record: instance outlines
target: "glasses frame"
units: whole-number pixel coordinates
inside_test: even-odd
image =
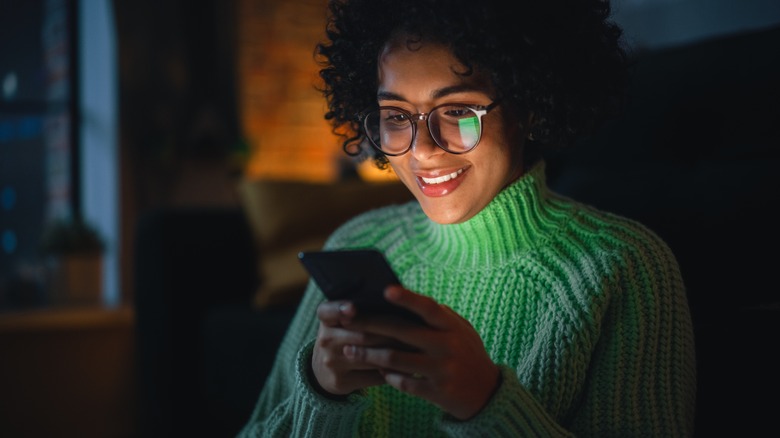
[[[500,104],[500,100],[495,100],[486,106],[458,103],[446,103],[433,107],[427,112],[423,112],[414,114],[402,108],[394,106],[382,106],[363,112],[359,118],[365,135],[372,147],[387,156],[400,156],[409,152],[414,144],[416,139],[418,128],[418,122],[425,121],[428,132],[435,144],[441,149],[449,153],[457,155],[464,154],[473,151],[480,143],[483,130],[483,126],[482,117],[488,113]],[[431,130],[429,122],[429,116],[438,109],[446,106],[461,106],[472,111],[477,115],[479,126],[479,135],[474,146],[465,151],[459,152],[452,151],[446,148],[437,141]],[[400,152],[392,153],[383,150],[380,145],[376,144],[370,134],[367,125],[368,115],[383,110],[393,110],[408,116],[412,127],[412,134],[410,142],[407,148]]]

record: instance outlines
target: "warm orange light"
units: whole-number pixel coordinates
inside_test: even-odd
[[[330,125],[324,120],[325,100],[316,88],[319,67],[313,58],[314,48],[324,32],[326,2],[320,0],[264,2],[259,0],[240,0],[238,10],[239,36],[238,49],[239,101],[242,127],[249,146],[249,154],[244,171],[247,178],[258,178],[323,182],[332,181],[339,178],[338,159],[343,153],[340,146],[340,139],[330,132]]]
[[[398,177],[389,166],[386,170],[378,169],[372,160],[366,160],[357,165],[356,171],[362,180],[373,182],[385,182],[398,181]]]

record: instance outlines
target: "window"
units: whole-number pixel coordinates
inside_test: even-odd
[[[108,248],[104,262],[103,301],[110,304],[118,302],[118,271],[116,260],[117,213],[116,150],[114,42],[109,0],[90,2],[89,8],[75,0],[42,0],[0,3],[0,310],[47,305],[49,298],[49,273],[39,245],[43,230],[51,221],[81,216],[94,225],[105,238]]]

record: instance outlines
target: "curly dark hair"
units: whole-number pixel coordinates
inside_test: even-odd
[[[322,67],[319,73],[325,84],[320,90],[326,98],[328,109],[324,117],[332,123],[333,131],[344,138],[343,149],[350,156],[367,156],[357,115],[376,104],[378,55],[387,41],[399,32],[429,41],[445,44],[466,67],[486,72],[503,104],[516,114],[533,112],[535,121],[531,129],[532,140],[526,147],[527,158],[535,160],[547,149],[569,145],[580,136],[591,132],[622,108],[627,79],[628,56],[622,42],[622,29],[611,20],[609,0],[521,0],[515,3],[512,13],[503,0],[330,0],[326,39],[315,47],[315,56]],[[386,166],[387,158],[374,151],[374,158],[380,167]]]

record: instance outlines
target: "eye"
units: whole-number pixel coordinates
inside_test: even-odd
[[[459,118],[465,117],[474,113],[468,108],[464,106],[452,106],[444,108],[444,115],[448,117]]]
[[[386,110],[382,119],[385,123],[399,125],[405,125],[409,123],[410,118],[408,114],[402,112],[390,110]]]

